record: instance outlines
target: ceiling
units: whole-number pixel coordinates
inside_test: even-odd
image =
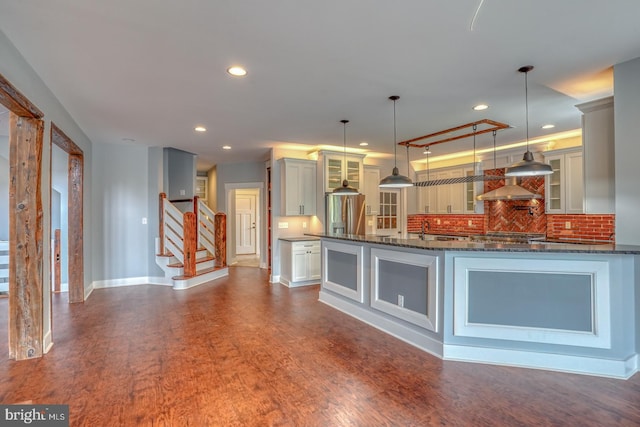
[[[408,139],[485,118],[514,126],[499,133],[498,144],[525,139],[524,78],[517,68],[530,64],[536,67],[529,75],[529,137],[580,128],[580,114],[574,105],[613,94],[611,66],[640,56],[639,0],[400,0],[338,0],[208,1],[198,0],[26,1],[0,0],[0,27],[70,113],[91,140],[98,143],[128,143],[179,148],[197,154],[199,171],[218,163],[265,160],[271,147],[293,143],[307,145],[309,150],[320,144],[343,145],[342,119],[348,119],[347,143],[351,148],[366,140],[370,152],[393,156],[393,104],[387,97],[397,94],[397,141]],[[468,139],[437,146],[435,154],[470,148]],[[230,65],[243,65],[249,74],[241,79],[225,73]],[[491,108],[478,112],[471,109],[474,104],[487,103]],[[479,146],[491,144],[489,134],[478,139]],[[541,130],[541,124],[554,123],[554,130]],[[196,125],[206,126],[206,133],[193,132]]]

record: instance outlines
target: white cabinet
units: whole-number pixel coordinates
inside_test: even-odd
[[[379,191],[380,171],[378,167],[364,166],[364,179],[362,192],[365,194],[365,215],[377,215],[379,212]]]
[[[324,166],[324,192],[331,192],[336,188],[341,187],[345,177],[344,172],[346,167],[346,176],[349,182],[350,186],[356,188],[361,192],[363,191],[364,169],[363,163],[364,155],[352,154],[347,154],[345,159],[344,153],[322,151],[318,151],[318,158]]]
[[[302,215],[309,216],[316,215],[316,162],[308,160],[299,159],[283,158],[281,167],[282,215],[287,216],[297,216]]]
[[[458,214],[469,213],[473,213],[475,206],[475,191],[474,182],[466,183],[461,183],[436,185],[425,187],[418,187],[418,213]],[[431,170],[427,175],[427,171],[421,171],[417,173],[417,181],[419,182],[450,179],[455,178],[461,178],[468,175],[473,175],[473,169],[468,167],[455,167],[457,168],[437,169]]]
[[[320,283],[321,275],[321,245],[319,240],[306,240],[290,241],[285,239],[281,241],[281,271],[280,282],[285,285],[290,287],[301,286]]]
[[[545,162],[551,165],[554,173],[545,177],[545,187],[546,209],[546,213],[567,214],[576,214],[584,212],[583,175],[582,150],[567,151],[550,153],[545,153]]]

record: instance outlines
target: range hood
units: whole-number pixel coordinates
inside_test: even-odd
[[[483,194],[476,197],[476,199],[481,201],[506,200],[521,200],[540,199],[543,197],[538,194],[533,193],[525,189],[517,184],[517,177],[507,177],[505,185],[496,189]]]

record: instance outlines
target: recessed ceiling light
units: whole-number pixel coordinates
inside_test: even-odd
[[[206,128],[202,126],[196,126],[194,129],[195,131],[200,132],[205,132],[206,130]]]
[[[127,137],[123,137],[122,140],[124,142],[135,142],[135,139]]]
[[[364,142],[364,141],[359,144],[361,146],[367,146],[369,145],[368,142]]]
[[[480,111],[485,110],[489,108],[489,106],[485,104],[479,104],[475,106],[474,105],[473,110],[478,111]]]
[[[227,145],[225,145],[221,147],[225,150],[230,150],[231,148],[231,146]]]
[[[551,124],[546,124],[542,126],[542,129],[551,129],[555,127],[555,125]]]
[[[248,73],[247,72],[243,67],[237,66],[233,66],[229,68],[228,67],[227,72],[230,74],[234,76],[244,76]]]

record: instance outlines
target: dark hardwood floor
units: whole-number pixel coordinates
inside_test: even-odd
[[[65,294],[54,298],[54,348],[41,359],[17,362],[9,360],[6,343],[0,350],[0,400],[3,404],[30,401],[39,404],[69,404],[71,426],[549,426],[640,426],[640,374],[627,381],[535,370],[443,361],[318,302],[318,286],[293,289],[268,283],[266,270],[233,266],[228,277],[184,292],[161,286],[138,286],[96,290],[84,304],[67,305]],[[0,299],[1,333],[7,334],[7,299]]]

